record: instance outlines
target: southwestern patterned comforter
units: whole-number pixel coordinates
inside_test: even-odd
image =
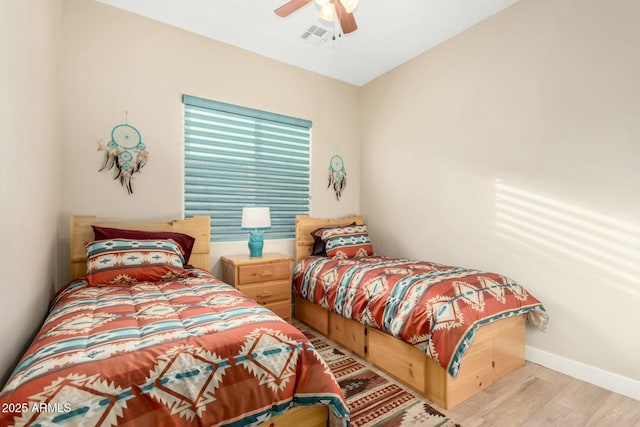
[[[472,342],[476,330],[479,326],[507,317],[526,314],[528,320],[540,328],[545,329],[548,318],[541,303],[520,285],[502,275],[429,262],[375,256],[343,259],[333,259],[317,256],[312,256],[303,260],[295,267],[294,290],[297,295],[334,313],[386,332],[413,345],[438,362],[451,376],[456,377],[460,368],[460,360]]]
[[[72,281],[55,297],[45,323],[0,394],[0,425],[89,425],[93,426],[132,425],[181,425],[240,426],[255,425],[283,412],[294,405],[326,405],[342,424],[348,424],[348,411],[341,391],[328,367],[302,333],[269,311],[204,271],[191,269],[192,277],[122,286],[88,286],[85,280]]]

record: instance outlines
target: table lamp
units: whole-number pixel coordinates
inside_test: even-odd
[[[270,211],[270,207],[244,207],[242,213],[242,221],[241,226],[242,228],[253,229],[250,233],[248,244],[250,252],[250,257],[261,257],[264,243],[264,238],[262,229],[271,227]]]

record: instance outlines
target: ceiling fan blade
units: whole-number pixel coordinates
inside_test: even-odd
[[[335,7],[337,15],[339,19],[342,30],[344,34],[348,34],[354,31],[358,28],[354,17],[352,13],[347,13],[345,9],[340,0],[334,0]]]
[[[314,0],[291,0],[275,10],[274,9],[275,14],[282,17],[286,17],[309,3]]]

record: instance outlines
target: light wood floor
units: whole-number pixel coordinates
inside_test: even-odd
[[[528,362],[523,368],[508,375],[478,394],[450,410],[439,409],[464,427],[523,427],[542,426],[575,427],[579,426],[592,427],[640,427],[640,402],[532,363]]]

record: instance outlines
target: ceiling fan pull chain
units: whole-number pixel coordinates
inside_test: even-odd
[[[335,18],[332,22],[333,30],[332,39],[334,43],[336,40],[336,20]],[[333,48],[335,49],[335,44],[333,44]]]
[[[335,18],[332,23],[333,25],[333,33],[332,38],[334,42],[340,38],[342,37],[342,32],[341,25],[340,25],[338,17],[337,12],[335,12]],[[338,1],[340,0],[336,0],[334,1]],[[337,33],[337,38],[336,36]]]

